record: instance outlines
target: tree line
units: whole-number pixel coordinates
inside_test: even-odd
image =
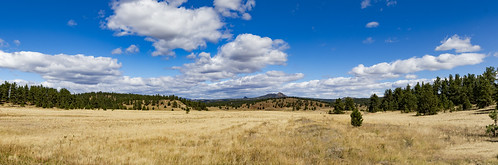
[[[170,106],[173,108],[178,108],[177,101],[179,101],[186,105],[186,108],[190,110],[190,108],[197,110],[207,110],[207,107],[205,103],[190,100],[173,95],[166,96],[164,95],[150,95],[128,94],[115,93],[97,92],[73,94],[68,90],[64,88],[58,90],[53,88],[45,87],[41,85],[37,86],[29,86],[27,85],[21,86],[15,83],[9,83],[7,81],[0,85],[0,103],[4,104],[9,103],[23,107],[29,105],[45,108],[77,109],[101,109],[105,110],[110,109],[148,110],[149,110],[157,106],[157,110],[161,106],[165,107]]]
[[[470,74],[462,76],[458,74],[452,75],[451,74],[446,78],[442,79],[438,76],[432,83],[418,83],[412,88],[409,84],[404,88],[387,89],[384,93],[384,97],[380,98],[375,94],[371,95],[368,110],[370,112],[394,110],[401,110],[401,112],[411,112],[416,111],[418,115],[431,115],[436,114],[440,111],[470,110],[475,105],[479,108],[483,108],[492,105],[494,101],[498,102],[498,85],[496,82],[496,78],[497,72],[494,67],[487,67],[484,73],[480,75]]]

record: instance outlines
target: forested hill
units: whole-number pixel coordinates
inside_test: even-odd
[[[128,94],[96,92],[77,94],[72,94],[66,89],[57,90],[57,89],[40,86],[20,86],[15,83],[4,82],[4,83],[0,85],[0,103],[3,104],[17,105],[22,106],[32,105],[45,108],[52,108],[54,107],[64,109],[101,109],[105,110],[110,109],[149,110],[172,108],[176,108],[200,110],[207,110],[206,104],[201,102],[194,101],[173,95],[166,96],[160,95],[150,95]]]
[[[391,110],[400,110],[403,112],[410,112],[415,111],[420,115],[428,115],[435,114],[440,111],[451,110],[465,110],[472,109],[475,105],[479,108],[483,108],[491,105],[495,102],[498,102],[498,85],[496,81],[497,72],[494,67],[488,67],[483,74],[479,75],[469,74],[462,76],[458,74],[452,75],[444,79],[437,77],[432,84],[426,83],[418,83],[413,87],[409,86],[409,85],[404,88],[389,89],[385,91],[383,99],[374,94],[370,98],[368,111],[373,112]]]

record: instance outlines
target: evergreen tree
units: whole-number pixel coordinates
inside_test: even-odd
[[[369,104],[368,111],[374,113],[378,111],[379,110],[380,102],[378,96],[375,94],[373,94],[370,98],[370,102]]]
[[[345,100],[345,110],[353,110],[357,107],[355,107],[354,99],[350,97],[346,97]]]
[[[430,84],[422,84],[421,90],[419,94],[417,99],[418,101],[417,111],[417,115],[432,115],[437,114],[438,104],[438,99],[434,93]]]
[[[492,98],[492,94],[493,88],[489,82],[486,77],[482,76],[478,76],[477,80],[476,91],[476,101],[478,108],[483,108],[492,104],[493,99]]]
[[[334,108],[334,114],[343,114],[344,112],[343,113],[344,108],[344,104],[340,98],[338,98],[337,100],[336,98],[334,105],[333,104]]]
[[[498,104],[497,102],[497,106],[493,112],[490,112],[489,116],[493,121],[494,119],[494,124],[493,124],[486,126],[486,132],[490,134],[492,134],[492,136],[497,136],[498,132],[498,123],[497,125],[498,118],[498,114],[497,110],[498,108]]]
[[[351,125],[355,126],[353,127],[358,127],[362,125],[363,118],[362,120],[362,115],[357,108],[354,108],[354,109],[350,116],[351,118]]]

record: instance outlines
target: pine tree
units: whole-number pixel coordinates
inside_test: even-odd
[[[350,116],[351,118],[351,125],[355,126],[353,127],[358,127],[362,125],[363,118],[362,120],[362,115],[357,108],[354,108],[354,109]]]
[[[418,115],[432,115],[437,114],[438,104],[439,101],[435,94],[433,93],[432,86],[429,84],[422,84],[421,90],[419,95],[418,96],[417,101],[418,99],[417,114]]]
[[[334,108],[334,114],[343,114],[344,112],[343,113],[344,108],[344,104],[340,98],[338,98],[337,100],[336,98],[334,105],[333,104]]]
[[[497,125],[498,118],[498,114],[497,110],[498,108],[498,104],[497,102],[497,106],[494,111],[489,114],[489,116],[493,121],[494,119],[494,124],[493,124],[486,126],[486,132],[488,133],[493,135],[491,136],[497,136],[498,130],[498,123]]]
[[[369,104],[368,111],[374,113],[378,111],[379,110],[380,102],[378,96],[375,94],[373,94],[370,98],[370,102]]]
[[[476,101],[478,108],[483,108],[487,106],[491,105],[492,101],[492,92],[493,90],[491,85],[487,79],[483,76],[478,76],[477,81],[477,83],[475,91],[477,95],[476,96]]]
[[[355,107],[354,99],[350,97],[346,97],[345,100],[345,110],[353,110],[357,107]]]

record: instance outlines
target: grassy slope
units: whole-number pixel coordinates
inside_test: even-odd
[[[271,111],[193,111],[187,115],[182,111],[106,111],[74,110],[70,111],[23,108],[0,108],[0,164],[40,163],[89,164],[120,164],[124,163],[141,164],[232,164],[236,163],[311,164],[436,164],[459,163],[498,163],[498,144],[495,139],[483,136],[484,126],[491,123],[487,115],[478,111],[470,111],[440,114],[435,116],[416,117],[412,114],[402,114],[395,112],[364,114],[364,125],[359,128],[351,128],[348,115],[326,115],[324,111],[289,112]]]

